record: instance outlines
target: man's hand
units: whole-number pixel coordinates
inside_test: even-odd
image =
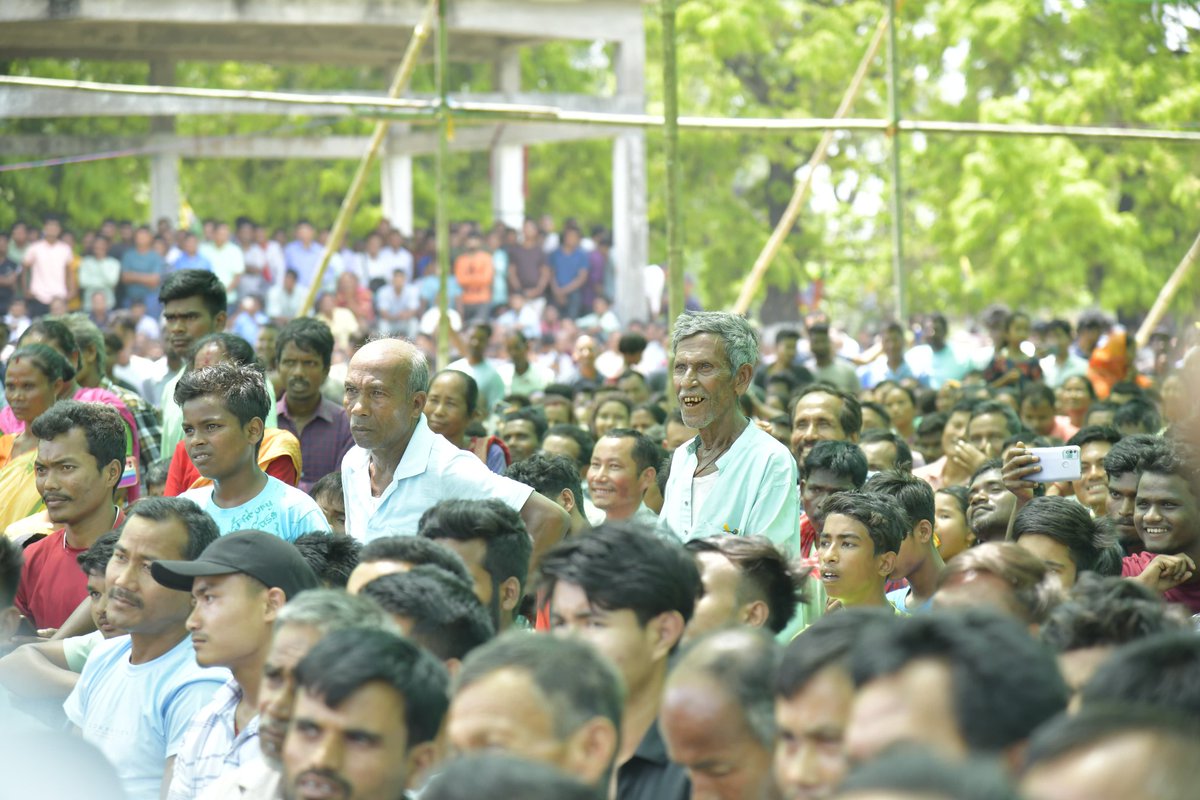
[[[1016,496],[1018,501],[1018,507],[1022,506],[1032,499],[1038,484],[1033,481],[1025,480],[1028,476],[1041,471],[1040,459],[1030,451],[1023,442],[1018,442],[1003,453],[1002,475],[1006,488]]]
[[[946,454],[948,460],[953,462],[963,471],[971,475],[988,459],[985,453],[964,440],[959,439],[955,442]]]
[[[1188,555],[1171,555],[1159,554],[1146,567],[1142,573],[1132,579],[1159,593],[1172,589],[1188,581],[1195,575],[1196,567],[1195,563]]]

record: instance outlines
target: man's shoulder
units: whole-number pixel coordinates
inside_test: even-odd
[[[747,427],[746,441],[743,447],[738,448],[748,455],[752,452],[756,460],[760,458],[772,464],[776,464],[781,460],[795,467],[795,459],[790,451],[770,434],[760,428],[755,423],[750,422]]]
[[[35,563],[40,564],[59,552],[65,550],[64,542],[65,534],[65,529],[59,529],[23,549],[24,568],[29,569]]]

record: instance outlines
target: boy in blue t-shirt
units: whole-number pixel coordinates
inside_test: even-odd
[[[263,373],[256,367],[223,363],[188,372],[179,379],[173,397],[182,409],[185,449],[201,476],[213,480],[213,485],[189,490],[180,496],[194,501],[215,520],[222,535],[239,530],[259,530],[274,534],[290,542],[310,531],[330,531],[330,526],[315,501],[302,491],[266,474],[257,464],[257,452],[263,437],[264,424],[270,405]]]

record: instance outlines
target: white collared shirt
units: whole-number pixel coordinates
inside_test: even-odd
[[[342,460],[344,502],[346,510],[346,534],[365,543],[384,536],[415,535],[421,515],[439,501],[451,499],[498,499],[519,512],[533,492],[532,488],[491,472],[483,462],[472,453],[459,449],[443,437],[432,432],[422,414],[394,474],[392,482],[378,498],[371,494],[370,452],[355,445]]]

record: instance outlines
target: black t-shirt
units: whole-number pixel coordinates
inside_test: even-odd
[[[617,800],[688,800],[691,794],[690,783],[684,768],[670,761],[656,721],[645,735],[631,759],[620,766],[617,773]]]
[[[0,286],[0,316],[7,314],[15,295],[15,287],[4,286]],[[7,276],[21,272],[21,267],[14,261],[4,256],[0,256],[0,276]]]

